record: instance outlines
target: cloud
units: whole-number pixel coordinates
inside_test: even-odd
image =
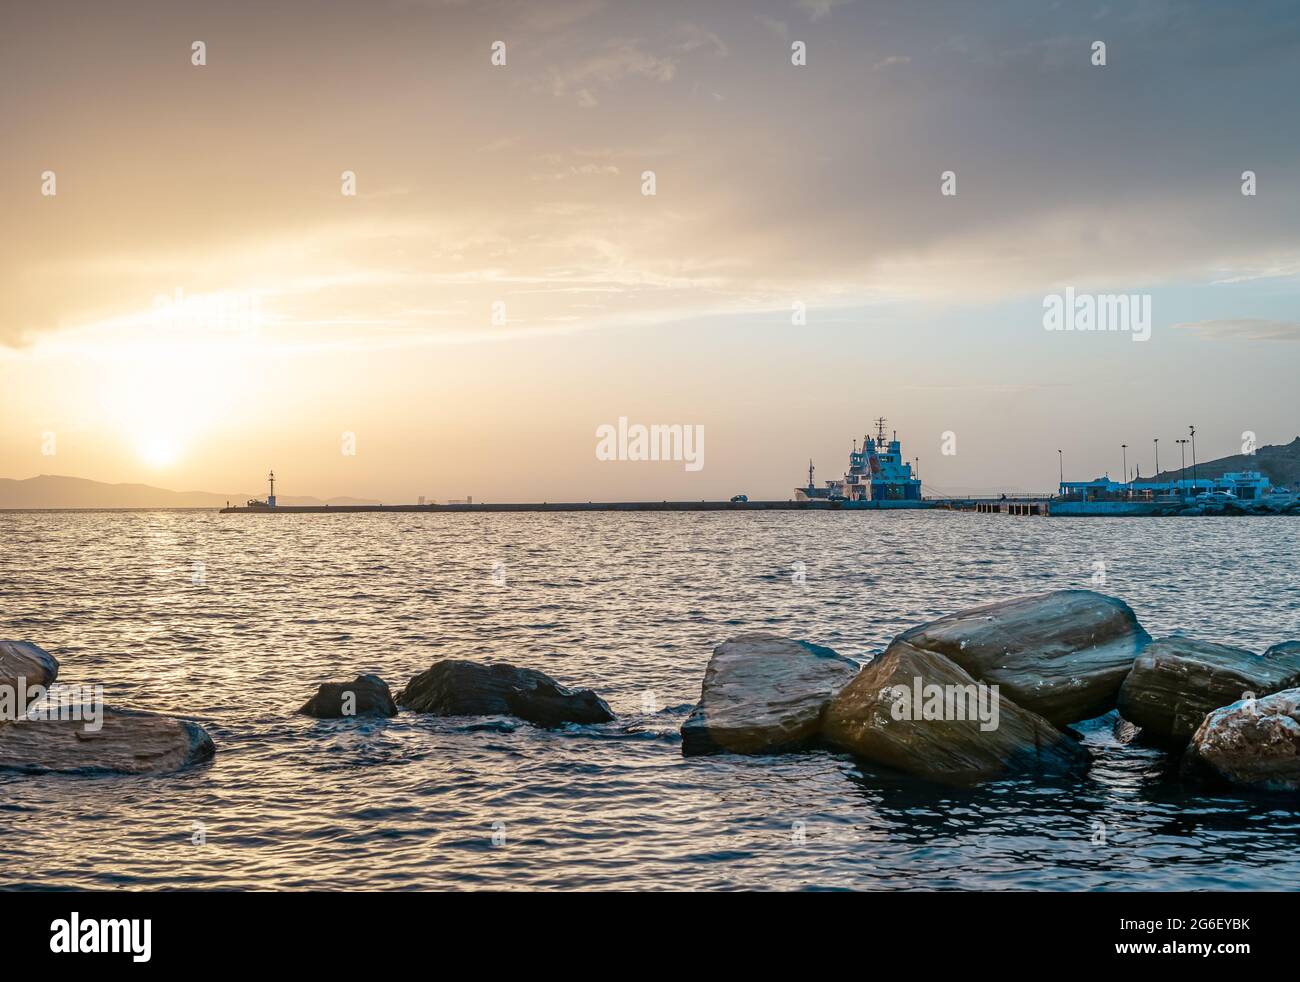
[[[790,32],[788,23],[784,21],[768,15],[756,12],[753,16],[758,23],[773,36],[784,40],[790,38]]]
[[[797,0],[796,7],[808,14],[810,20],[818,21],[828,16],[834,8],[844,6],[852,2],[852,0]]]
[[[88,30],[49,47],[62,61],[15,52],[28,96],[0,87],[0,114],[16,121],[0,165],[0,346],[147,307],[158,293],[273,289],[281,280],[301,286],[271,298],[287,319],[318,320],[336,302],[346,319],[438,331],[459,311],[472,322],[494,291],[525,286],[549,296],[536,318],[567,318],[572,290],[605,291],[592,324],[641,303],[654,318],[693,307],[788,308],[791,298],[846,304],[883,295],[971,305],[1091,282],[1097,293],[1268,277],[1275,292],[1300,273],[1299,141],[1275,121],[1286,116],[1295,51],[1273,31],[1230,19],[1235,59],[1216,48],[1221,18],[1207,8],[1127,39],[1124,63],[1091,70],[1085,43],[1061,42],[1060,12],[996,17],[966,2],[898,6],[886,23],[835,22],[836,71],[794,72],[776,37],[837,5],[767,0],[745,15],[714,23],[688,4],[610,6],[563,4],[566,27],[512,44],[509,68],[491,68],[482,37],[495,37],[501,5],[463,4],[439,13],[439,44],[464,53],[425,86],[392,83],[431,72],[427,38],[331,4],[320,8],[319,38],[349,37],[338,57],[355,59],[308,77],[282,52],[304,42],[289,15],[243,35],[244,69],[214,85],[149,57],[134,74],[104,68],[94,59],[147,43],[106,13]],[[82,60],[96,72],[109,111],[83,127],[68,127]],[[1258,198],[1241,197],[1233,147],[1245,147],[1262,179]],[[58,169],[59,197],[41,198],[35,178],[47,167]],[[642,197],[635,176],[650,167],[658,176],[658,196]],[[340,197],[339,172],[355,169],[362,194]],[[1213,112],[1220,155],[1205,153],[1204,119]],[[959,195],[940,197],[939,174],[957,172]],[[283,119],[299,120],[294,141],[283,140]],[[1276,323],[1246,333],[1288,336]],[[511,308],[512,325],[534,318]]]
[[[1215,340],[1282,341],[1300,341],[1300,322],[1250,318],[1234,318],[1181,323],[1173,325],[1174,329],[1190,331],[1204,338]]]
[[[653,54],[642,49],[639,42],[634,40],[614,39],[606,43],[604,50],[563,68],[553,69],[550,76],[551,92],[558,97],[572,93],[589,106],[597,104],[593,89],[599,86],[608,86],[627,77],[640,77],[663,83],[670,82],[676,73],[677,64],[674,59]]]
[[[547,0],[546,2],[528,3],[518,22],[523,29],[546,33],[569,27],[596,14],[605,8],[605,0]]]
[[[891,55],[874,63],[873,68],[874,71],[882,71],[887,69],[896,65],[906,65],[911,63],[911,56],[899,55]]]
[[[683,38],[676,46],[678,51],[689,52],[699,49],[706,49],[721,57],[726,57],[729,53],[729,49],[725,42],[715,33],[694,24],[686,24],[681,27]]]
[[[614,176],[621,174],[620,168],[613,164],[600,164],[588,162],[581,164],[571,164],[562,169],[533,175],[533,180],[542,181],[560,181],[575,177]]]

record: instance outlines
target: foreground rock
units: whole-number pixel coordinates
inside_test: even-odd
[[[0,724],[0,768],[31,772],[145,774],[158,774],[176,771],[212,757],[215,751],[214,744],[204,729],[194,722],[148,713],[104,708],[101,729],[93,731],[87,721],[28,719]]]
[[[23,679],[26,689],[37,685],[47,687],[56,680],[59,668],[57,659],[30,642],[10,640],[0,640],[0,687],[17,691],[19,678]]]
[[[1120,692],[1118,708],[1122,717],[1141,727],[1143,739],[1181,751],[1210,712],[1243,699],[1251,692],[1257,698],[1300,685],[1300,659],[1293,655],[1281,654],[1266,658],[1245,650],[1215,643],[1172,637],[1153,641],[1136,661]]]
[[[1000,691],[995,695],[947,657],[897,640],[830,701],[823,718],[822,735],[829,743],[873,763],[944,783],[965,784],[1018,773],[1063,774],[1084,768],[1090,758],[1082,746],[1042,717],[1015,704]]]
[[[1193,735],[1184,764],[1186,771],[1207,770],[1227,783],[1255,790],[1293,792],[1300,791],[1300,689],[1290,689],[1253,700],[1240,701],[1210,712]]]
[[[299,713],[323,719],[358,717],[391,717],[397,715],[398,710],[387,684],[375,674],[360,675],[351,682],[322,684],[315,695],[299,709]]]
[[[768,754],[800,749],[814,742],[819,735],[823,710],[833,695],[857,675],[860,665],[826,647],[766,634],[746,634],[717,645],[706,669],[699,703],[682,727],[682,751],[685,756],[725,752],[745,754]]]
[[[1139,653],[1151,639],[1128,606],[1120,600],[1090,591],[1064,590],[984,606],[960,612],[904,632],[898,640],[945,656],[979,681],[999,685],[1002,696],[1058,726],[1103,715],[1115,707],[1118,692]]]
[[[506,715],[517,717],[541,727],[556,727],[566,723],[603,723],[615,719],[607,704],[590,689],[571,690],[539,671],[502,664],[484,665],[468,661],[448,659],[435,663],[431,668],[415,676],[397,698],[398,704],[411,710],[445,716]]]

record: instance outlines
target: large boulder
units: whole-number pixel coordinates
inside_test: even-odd
[[[539,671],[502,664],[480,664],[463,660],[448,659],[438,662],[413,678],[397,698],[398,704],[411,710],[445,716],[509,715],[543,727],[556,727],[566,723],[604,723],[615,718],[608,705],[590,689],[572,690]]]
[[[1206,716],[1192,737],[1184,762],[1187,771],[1208,770],[1224,782],[1256,790],[1293,792],[1300,791],[1300,689],[1288,689],[1262,698],[1240,701],[1214,710]]]
[[[353,682],[323,683],[315,695],[299,709],[299,713],[325,719],[352,717],[389,717],[397,715],[398,710],[387,684],[375,674],[359,675]]]
[[[1040,716],[1015,704],[992,686],[980,686],[973,677],[946,656],[897,640],[830,701],[822,721],[822,735],[828,742],[872,763],[949,784],[964,784],[1024,772],[1063,774],[1085,767],[1090,757],[1080,744]]]
[[[1300,660],[1284,655],[1266,658],[1240,648],[1172,636],[1151,642],[1138,658],[1120,690],[1118,705],[1121,716],[1142,728],[1143,739],[1177,750],[1183,749],[1209,712],[1246,698],[1248,693],[1260,697],[1300,685]]]
[[[1021,707],[1039,714],[1057,726],[1101,716],[1115,707],[1118,690],[1150,636],[1141,628],[1132,610],[1118,599],[1083,590],[1063,590],[1000,602],[956,613],[904,632],[898,639],[913,646],[944,655],[981,682],[1000,685],[1000,692]]]
[[[823,646],[760,633],[737,636],[716,646],[705,672],[700,701],[681,728],[683,755],[696,755],[723,752],[747,754],[768,754],[800,749],[817,740],[823,710],[832,696],[859,673],[858,663]]]
[[[28,689],[34,686],[47,687],[57,679],[59,668],[57,660],[46,652],[30,642],[11,640],[0,640],[0,688],[16,692],[19,687],[19,679],[23,680],[24,687]]]
[[[27,772],[153,774],[172,772],[212,757],[215,751],[212,740],[202,727],[194,722],[150,713],[103,708],[98,728],[93,720],[26,718],[13,722],[0,723],[0,768]]]

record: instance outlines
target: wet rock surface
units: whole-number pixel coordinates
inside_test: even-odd
[[[996,697],[987,688],[981,705],[976,679],[942,654],[916,647],[900,638],[831,700],[823,719],[822,734],[829,743],[871,763],[949,784],[966,784],[1018,773],[1064,774],[1084,769],[1090,759],[1085,749],[1044,718],[1015,704],[999,689]],[[931,686],[945,689],[937,714],[926,711],[935,691]]]
[[[565,723],[587,724],[609,722],[615,718],[608,705],[591,689],[570,689],[540,671],[503,664],[482,664],[465,660],[448,659],[438,662],[413,678],[397,698],[398,705],[415,711],[447,716],[503,715],[516,717],[542,727],[557,727]]]
[[[831,697],[859,673],[858,663],[821,645],[755,632],[730,639],[715,647],[705,672],[700,701],[682,727],[682,751],[685,756],[715,753],[764,754],[804,749],[819,737],[822,714]]]
[[[17,688],[19,678],[24,679],[26,688],[38,685],[47,687],[57,679],[59,668],[58,660],[31,642],[12,640],[0,640],[0,687]]]
[[[1209,772],[1225,783],[1253,790],[1276,792],[1300,792],[1300,689],[1288,689],[1262,698],[1240,701],[1210,712],[1193,735],[1183,766],[1185,773]]]
[[[315,695],[299,709],[299,713],[324,719],[359,717],[391,717],[397,715],[398,709],[388,686],[381,677],[371,674],[359,676],[351,682],[322,684]]]
[[[34,773],[129,774],[162,774],[176,771],[211,758],[216,749],[205,729],[195,722],[150,713],[103,708],[102,727],[96,730],[91,720],[24,719],[0,724],[0,768]]]
[[[998,685],[1003,696],[1058,726],[1099,716],[1116,707],[1118,692],[1140,652],[1151,639],[1125,602],[1090,591],[1064,590],[996,603],[956,613],[902,633],[898,640],[946,656],[977,680]]]
[[[1236,702],[1253,693],[1256,698],[1300,685],[1300,664],[1287,654],[1266,658],[1249,651],[1225,645],[1172,636],[1154,641],[1146,647],[1122,685],[1117,706],[1122,717],[1142,728],[1142,739],[1175,750],[1183,750],[1209,712]]]

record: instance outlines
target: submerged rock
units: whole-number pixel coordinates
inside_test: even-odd
[[[216,748],[206,731],[195,722],[150,713],[103,708],[101,727],[95,731],[93,721],[30,719],[0,723],[0,768],[29,772],[151,774],[172,772],[212,757]]]
[[[0,640],[0,687],[17,691],[19,679],[23,679],[25,687],[40,686],[47,687],[57,679],[59,664],[54,657],[30,642],[11,640]]]
[[[1208,713],[1246,698],[1247,692],[1259,697],[1300,685],[1300,661],[1289,656],[1262,657],[1249,651],[1220,644],[1170,636],[1153,642],[1143,651],[1120,690],[1118,710],[1124,718],[1141,727],[1143,739],[1172,749],[1183,750]]]
[[[1256,699],[1240,701],[1209,712],[1193,735],[1184,763],[1185,771],[1207,770],[1225,782],[1254,790],[1291,792],[1300,791],[1300,689],[1289,689]]]
[[[700,701],[681,728],[683,755],[719,753],[764,754],[800,749],[812,743],[818,736],[823,710],[832,696],[858,674],[859,664],[827,647],[756,632],[727,640],[715,648],[705,672]]]
[[[1300,666],[1300,640],[1290,640],[1275,644],[1264,651],[1262,657],[1271,660],[1286,660]]]
[[[322,684],[315,695],[299,709],[299,713],[326,719],[353,717],[389,717],[397,715],[398,710],[387,684],[379,676],[368,674],[359,676],[351,682]]]
[[[615,718],[607,704],[590,689],[572,690],[539,671],[502,664],[485,665],[463,660],[448,659],[438,662],[413,678],[396,699],[399,705],[415,711],[448,716],[505,715],[517,717],[541,727],[556,727],[566,723],[604,723]]]
[[[980,681],[999,685],[1003,696],[1058,726],[1100,716],[1114,708],[1120,687],[1150,637],[1141,627],[1130,607],[1118,599],[1083,590],[1062,590],[988,605],[956,613],[902,633],[898,640],[945,656]]]
[[[822,723],[822,735],[828,742],[872,763],[949,784],[966,784],[1022,772],[1060,774],[1082,769],[1090,759],[1085,749],[1041,716],[1021,707],[990,687],[980,687],[972,676],[943,655],[898,639],[829,702]]]
[[[1141,728],[1117,714],[1112,725],[1112,736],[1118,743],[1126,745],[1134,742],[1140,739],[1142,732]]]

